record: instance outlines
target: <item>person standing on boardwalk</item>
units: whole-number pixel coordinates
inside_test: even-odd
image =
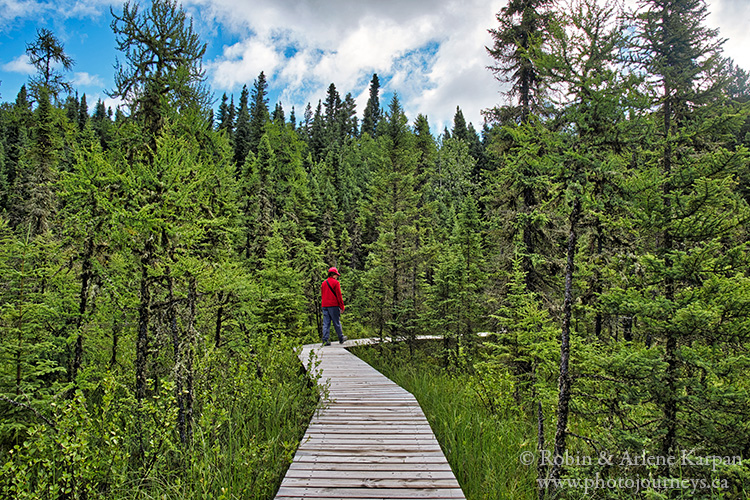
[[[342,344],[348,339],[343,335],[340,320],[340,314],[345,310],[340,284],[338,280],[340,274],[336,267],[331,267],[328,271],[328,278],[321,284],[321,290],[323,317],[323,346],[330,345],[329,335],[332,322],[340,343]]]

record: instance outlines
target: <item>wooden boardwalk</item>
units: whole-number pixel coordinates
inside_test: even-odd
[[[311,369],[321,372],[320,384],[329,383],[328,401],[315,414],[276,495],[276,499],[456,499],[465,498],[418,403],[413,396],[338,344],[322,348],[318,345],[304,347],[299,357],[310,371],[310,352],[314,352],[319,364]],[[357,341],[347,341],[348,347]]]

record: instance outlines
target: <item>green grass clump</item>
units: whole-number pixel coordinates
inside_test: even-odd
[[[451,373],[437,366],[435,359],[426,349],[417,349],[411,356],[407,347],[402,345],[362,347],[352,350],[359,356],[416,397],[426,416],[467,499],[536,499],[536,472],[533,466],[525,466],[519,462],[520,452],[535,447],[535,431],[523,415],[510,408],[492,411],[483,401],[471,375],[464,373]]]

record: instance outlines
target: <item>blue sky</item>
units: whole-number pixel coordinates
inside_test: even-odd
[[[195,27],[208,47],[204,62],[209,84],[218,98],[223,92],[238,97],[243,84],[250,86],[262,70],[269,80],[271,106],[280,101],[288,115],[293,105],[301,118],[305,105],[323,99],[330,83],[334,83],[342,96],[350,91],[357,101],[359,115],[364,110],[371,74],[378,73],[382,84],[381,104],[385,107],[392,92],[397,91],[408,117],[413,120],[419,112],[427,115],[434,134],[451,123],[457,105],[478,129],[482,127],[481,110],[503,102],[500,85],[485,67],[492,63],[483,47],[492,43],[487,30],[496,26],[495,15],[508,0],[183,0],[183,6],[194,18]],[[122,4],[101,0],[0,0],[0,101],[12,101],[32,70],[25,59],[25,44],[34,40],[37,28],[52,29],[76,64],[67,76],[80,93],[86,93],[90,107],[100,98],[116,106],[103,92],[112,86],[116,56],[115,40],[110,28],[110,6],[119,11]],[[710,0],[708,25],[720,28],[722,36],[729,39],[724,52],[745,69],[750,69],[750,36],[746,27],[750,19],[750,0]]]

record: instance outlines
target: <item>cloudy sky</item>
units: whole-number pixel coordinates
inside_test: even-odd
[[[334,83],[342,96],[349,92],[356,98],[360,115],[366,102],[369,83],[374,72],[379,75],[382,87],[381,104],[385,107],[392,92],[397,92],[408,117],[413,120],[419,112],[428,116],[434,134],[450,123],[458,105],[478,129],[482,126],[481,110],[503,102],[500,86],[486,67],[492,63],[484,48],[492,42],[487,30],[496,26],[495,14],[507,4],[505,0],[183,0],[184,7],[194,17],[195,27],[209,47],[204,61],[209,83],[218,98],[223,92],[238,98],[243,85],[250,87],[262,70],[269,81],[271,106],[280,101],[288,114],[293,105],[299,118],[307,104],[323,99],[329,83]],[[52,29],[76,64],[68,77],[92,105],[98,98],[107,99],[104,91],[112,88],[115,42],[110,26],[110,4],[118,11],[122,5],[105,0],[0,0],[0,101],[12,101],[32,70],[25,55],[25,44],[34,40],[37,28]],[[750,0],[709,0],[709,26],[720,28],[721,36],[728,39],[724,52],[744,69],[750,69],[750,32],[746,29],[750,19]]]

